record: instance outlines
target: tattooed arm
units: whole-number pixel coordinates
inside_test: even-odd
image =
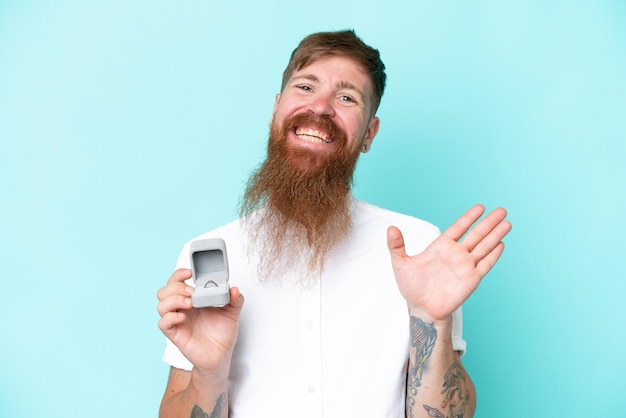
[[[166,417],[171,418],[177,417],[186,418],[228,418],[228,412],[227,377],[223,383],[219,384],[211,379],[205,381],[200,377],[191,376],[195,373],[177,369],[172,367],[170,373],[166,390],[162,400],[159,417],[164,418]]]
[[[475,405],[474,387],[461,364],[458,354],[453,351],[451,340],[452,314],[475,290],[482,279],[495,264],[504,250],[503,238],[511,229],[511,224],[505,220],[506,211],[501,208],[493,211],[472,227],[484,213],[484,207],[476,204],[421,253],[413,256],[407,255],[402,234],[396,227],[389,227],[387,239],[394,273],[399,289],[407,303],[410,315],[411,341],[407,387],[407,417],[467,418],[472,416]]]
[[[451,323],[436,328],[433,324],[428,324],[416,316],[410,316],[410,330],[411,340],[407,384],[406,412],[408,418],[420,417],[451,418],[473,418],[476,403],[474,387],[462,365],[458,353],[453,351],[451,340]]]

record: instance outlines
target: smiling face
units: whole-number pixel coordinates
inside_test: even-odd
[[[327,257],[334,248],[348,236],[352,226],[350,193],[354,171],[359,153],[368,151],[378,131],[379,119],[374,116],[384,91],[386,78],[384,66],[377,51],[362,42],[352,30],[336,32],[321,32],[305,37],[293,52],[282,77],[281,93],[277,95],[272,116],[266,159],[252,174],[248,181],[241,203],[240,212],[249,243],[248,251],[257,259],[257,273],[262,280],[273,280],[286,271],[298,271],[294,276],[305,282],[318,280]]]
[[[341,56],[328,56],[319,59],[292,74],[281,94],[277,95],[272,120],[272,128],[283,131],[287,148],[306,150],[320,156],[342,151],[356,155],[365,143],[368,150],[379,128],[379,119],[374,116],[373,89],[372,81],[362,66],[352,59]]]
[[[241,214],[253,248],[260,248],[258,270],[259,277],[270,279],[277,273],[301,264],[305,270],[300,276],[308,280],[320,272],[327,256],[334,247],[348,236],[351,226],[349,197],[355,165],[364,142],[370,145],[378,130],[378,118],[373,116],[372,83],[362,66],[352,59],[338,56],[329,56],[319,59],[293,73],[276,99],[269,137],[267,158],[249,180],[242,202]]]

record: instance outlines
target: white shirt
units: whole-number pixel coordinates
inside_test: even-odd
[[[230,285],[238,287],[246,299],[241,315],[238,341],[233,355],[229,385],[230,418],[279,417],[343,418],[347,417],[398,418],[405,416],[405,389],[409,342],[409,319],[406,304],[397,287],[386,243],[386,229],[393,224],[403,232],[408,255],[419,253],[439,235],[438,229],[423,221],[386,210],[355,200],[352,212],[353,227],[348,240],[333,251],[317,284],[307,289],[284,277],[279,284],[261,284],[254,278],[254,268],[248,262],[238,220],[196,238],[222,237],[226,242],[230,273]],[[177,368],[191,370],[192,366],[171,342],[167,341],[164,361]],[[464,352],[466,344],[461,335],[462,323],[460,308],[453,316],[452,344],[455,350]],[[189,243],[186,243],[179,258],[177,268],[189,268]]]

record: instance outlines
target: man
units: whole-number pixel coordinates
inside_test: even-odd
[[[466,346],[461,336],[460,307],[499,258],[504,248],[501,241],[511,228],[504,209],[497,209],[470,228],[483,215],[484,208],[477,204],[441,235],[428,223],[355,200],[349,192],[358,155],[369,151],[380,124],[375,114],[385,87],[385,72],[377,50],[366,45],[351,31],[311,34],[296,48],[284,73],[281,92],[277,95],[271,122],[267,159],[251,178],[244,194],[241,219],[199,237],[222,237],[227,243],[231,279],[230,304],[222,308],[192,308],[190,297],[189,242],[182,251],[176,271],[158,294],[159,327],[169,339],[164,358],[172,367],[161,407],[161,417],[472,417],[475,406],[475,391],[459,359]]]

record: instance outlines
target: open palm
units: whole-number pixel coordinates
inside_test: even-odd
[[[402,234],[398,228],[390,227],[388,231],[388,243],[393,268],[399,288],[410,309],[420,311],[434,321],[444,321],[474,292],[481,280],[495,264],[504,250],[503,238],[511,229],[511,223],[505,220],[506,212],[503,208],[496,209],[479,222],[470,230],[471,226],[481,217],[485,210],[482,205],[476,205],[463,215],[439,237],[428,246],[422,253],[411,256],[407,255]]]

